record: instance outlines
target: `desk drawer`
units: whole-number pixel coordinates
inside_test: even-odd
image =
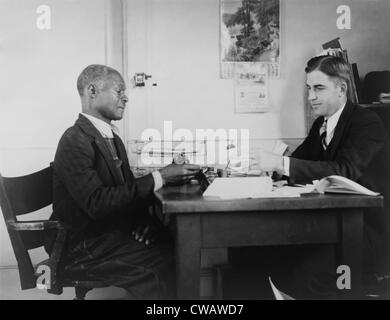
[[[339,215],[333,211],[317,211],[285,212],[233,213],[229,212],[225,213],[213,213],[201,215],[202,234],[201,235],[203,247],[227,247],[244,246],[267,245],[275,245],[329,243],[335,243],[339,241],[339,234],[338,230],[339,220]]]

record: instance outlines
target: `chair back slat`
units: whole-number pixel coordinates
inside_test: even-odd
[[[26,214],[48,206],[52,203],[52,176],[53,174],[51,166],[29,175],[17,177],[3,177],[5,189],[6,189],[8,197],[14,213],[16,216]]]
[[[18,265],[20,280],[22,289],[27,289],[36,287],[36,278],[33,265],[28,250],[42,246],[44,237],[44,231],[15,231],[10,226],[10,222],[16,222],[19,215],[30,213],[48,206],[52,203],[52,168],[49,167],[45,169],[29,175],[18,177],[2,177],[0,174],[0,204],[13,249]]]
[[[21,234],[17,232],[8,230],[11,242],[17,262],[20,280],[21,288],[23,290],[37,287],[36,286],[36,280],[35,271],[29,254],[24,244]]]

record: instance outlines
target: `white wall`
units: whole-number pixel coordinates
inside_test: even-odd
[[[122,71],[123,66],[122,37],[122,4],[120,0],[49,0],[44,2],[51,10],[51,30],[39,30],[36,26],[37,17],[41,16],[35,12],[43,2],[35,0],[0,0],[0,68],[1,72],[0,83],[0,153],[0,173],[5,176],[16,176],[30,173],[48,166],[53,159],[58,141],[65,129],[72,125],[76,119],[81,108],[76,86],[77,77],[83,68],[92,63],[109,64]],[[0,223],[0,266],[16,265],[15,260],[2,217]],[[50,207],[41,213],[42,217],[50,214]]]
[[[156,82],[158,87],[131,88],[128,114],[128,140],[139,139],[144,128],[155,128],[162,132],[163,128],[163,120],[173,120],[174,129],[183,128],[190,129],[194,134],[196,128],[249,128],[251,139],[302,138],[306,135],[304,106],[304,68],[306,61],[320,50],[322,43],[340,36],[342,45],[348,50],[351,62],[357,62],[362,77],[370,70],[390,69],[390,60],[388,56],[390,52],[390,25],[388,19],[390,4],[389,0],[287,0],[281,0],[281,75],[280,79],[270,81],[270,103],[274,111],[267,114],[234,114],[234,85],[232,80],[223,80],[219,78],[219,0],[127,0],[128,28],[129,74],[142,71],[152,74],[153,78],[148,83]],[[342,4],[350,6],[352,17],[352,30],[338,30],[336,26],[337,7]]]

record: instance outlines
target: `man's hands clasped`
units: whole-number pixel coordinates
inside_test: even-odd
[[[166,236],[165,232],[167,232],[161,222],[157,220],[157,218],[148,215],[138,219],[134,224],[131,234],[134,239],[135,240],[141,243],[143,243],[147,246],[151,245],[157,241],[162,240]]]
[[[149,224],[145,225],[146,224],[140,224],[132,231],[132,235],[136,241],[141,242],[145,242],[143,243],[147,246],[155,242],[161,232],[161,228],[158,228],[154,225]]]

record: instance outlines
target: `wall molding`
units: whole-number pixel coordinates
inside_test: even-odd
[[[14,269],[18,270],[18,266],[16,265],[7,265],[1,266],[0,264],[0,271],[3,270],[16,270]]]
[[[19,146],[21,147],[16,146],[14,147],[0,147],[1,152],[2,151],[6,151],[23,150],[56,150],[57,148],[57,146],[46,146],[48,147],[42,146]]]

